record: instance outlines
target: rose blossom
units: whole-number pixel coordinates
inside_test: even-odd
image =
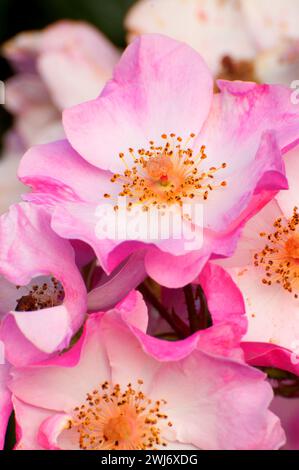
[[[224,1],[214,0],[139,0],[131,9],[126,18],[125,23],[128,30],[128,40],[132,41],[138,35],[148,33],[161,33],[190,44],[204,57],[215,77],[258,81],[262,83],[279,83],[288,85],[298,76],[299,68],[299,35],[297,25],[299,14],[299,6],[297,0],[228,0]]]
[[[17,180],[16,171],[21,155],[31,146],[38,143],[43,143],[62,138],[64,134],[61,122],[61,112],[64,108],[96,97],[112,74],[112,70],[119,57],[119,52],[101,33],[91,26],[82,22],[68,21],[60,21],[41,31],[21,33],[6,43],[3,47],[3,54],[16,71],[15,75],[6,82],[5,97],[5,105],[7,109],[15,118],[13,130],[8,136],[9,143],[4,147],[0,162],[0,214],[7,210],[10,204],[19,200],[24,188]],[[12,147],[10,140],[18,141]]]
[[[60,238],[52,230],[50,226],[50,216],[44,208],[24,203],[17,205],[11,206],[10,211],[0,218],[0,335],[5,345],[7,359],[14,364],[21,365],[48,357],[52,353],[68,347],[71,338],[78,330],[82,324],[86,314],[87,301],[86,290],[83,280],[75,262],[74,250],[68,241]]]
[[[298,374],[299,354],[299,312],[298,308],[299,282],[298,255],[299,238],[298,191],[299,165],[299,153],[297,148],[287,154],[285,159],[287,174],[289,181],[289,190],[281,193],[259,213],[248,222],[244,229],[236,252],[232,258],[221,262],[232,276],[244,296],[249,326],[244,346],[248,360],[253,364],[281,368]]]
[[[113,78],[106,86],[98,99],[71,108],[64,112],[64,126],[68,140],[35,147],[26,154],[18,171],[22,181],[34,190],[27,198],[37,203],[55,204],[51,226],[63,237],[81,239],[93,247],[103,268],[109,273],[134,250],[147,248],[145,264],[148,275],[166,287],[178,287],[192,281],[200,271],[210,256],[228,256],[233,253],[242,224],[268,202],[279,189],[287,188],[281,154],[297,141],[299,134],[298,106],[291,103],[291,91],[283,87],[236,82],[218,82],[221,92],[213,96],[213,80],[205,64],[197,53],[188,46],[160,35],[149,35],[137,39],[125,52],[115,70]],[[119,213],[119,201],[124,201],[126,215],[133,209],[135,225],[146,228],[144,220],[147,211],[157,210],[162,218],[165,208],[173,211],[180,225],[193,233],[194,241],[190,248],[185,232],[179,237],[171,233],[167,238],[144,236],[137,232],[129,235],[98,237],[99,209],[109,207],[111,214]],[[192,211],[203,207],[203,220],[194,219]],[[115,225],[113,218],[107,225]]]
[[[275,449],[284,444],[284,435],[278,420],[267,408],[272,396],[271,389],[262,373],[238,361],[214,355],[212,350],[201,350],[200,336],[196,335],[176,343],[168,342],[149,337],[144,332],[147,323],[145,307],[139,294],[132,294],[113,311],[91,315],[86,322],[83,336],[71,350],[42,364],[13,370],[10,384],[17,421],[18,435],[17,449],[92,449],[97,450],[132,449]]]
[[[48,142],[63,136],[63,130],[61,124],[61,111],[65,108],[96,97],[112,74],[112,70],[119,57],[117,49],[98,31],[92,26],[86,23],[67,20],[63,20],[52,25],[41,31],[27,32],[21,33],[6,43],[3,48],[4,55],[18,73],[6,82],[6,107],[16,118],[15,128],[22,138],[25,149],[34,144]]]

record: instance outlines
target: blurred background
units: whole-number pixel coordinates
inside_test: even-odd
[[[125,34],[123,21],[127,11],[134,2],[134,0],[26,0],[26,2],[22,2],[15,0],[0,0],[0,45],[17,34],[24,31],[41,29],[60,19],[66,19],[84,20],[94,25],[106,35],[113,43],[119,47],[125,46]],[[11,115],[0,105],[0,145],[2,145],[2,138],[6,129],[11,125]],[[0,80],[4,81],[13,74],[11,66],[1,54],[0,61]]]

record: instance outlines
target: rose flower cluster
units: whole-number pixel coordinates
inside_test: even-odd
[[[61,22],[40,33],[25,35],[5,45],[5,53],[18,72],[8,83],[7,105],[16,117],[16,124],[7,139],[7,152],[23,155],[17,169],[23,201],[12,204],[0,219],[0,449],[4,446],[10,416],[16,423],[16,450],[189,450],[272,450],[299,445],[299,405],[295,405],[288,423],[280,416],[285,400],[294,405],[299,394],[299,222],[299,105],[293,89],[282,84],[268,84],[266,64],[275,46],[258,54],[240,26],[231,45],[231,58],[221,62],[221,43],[211,36],[217,25],[216,9],[213,27],[207,23],[191,47],[184,37],[173,38],[171,18],[168,31],[156,31],[149,14],[142,13],[147,25],[137,20],[148,2],[137,3],[127,18],[131,42],[122,54],[86,24]],[[220,79],[222,66],[229,66],[234,79],[241,59],[251,63],[251,76],[241,81]],[[238,22],[235,12],[225,7],[226,30]],[[210,37],[207,57],[197,51],[203,35]],[[206,22],[203,9],[196,21]],[[190,10],[196,4],[208,2],[189,1]]]

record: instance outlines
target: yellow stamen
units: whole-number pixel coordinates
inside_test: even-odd
[[[148,149],[141,148],[136,152],[131,147],[128,152],[133,159],[131,166],[126,160],[124,152],[119,154],[121,160],[125,166],[124,174],[113,174],[111,182],[122,186],[118,196],[128,198],[131,204],[143,204],[148,208],[151,204],[159,209],[165,208],[165,204],[169,205],[176,204],[182,206],[184,202],[194,198],[207,199],[211,191],[223,188],[227,185],[227,181],[220,181],[216,177],[219,171],[227,167],[227,163],[222,163],[219,167],[201,168],[202,162],[208,159],[205,146],[201,146],[198,153],[188,146],[189,141],[195,138],[195,134],[190,134],[185,144],[181,137],[171,133],[170,135],[162,134],[163,145],[156,145],[154,141],[150,141]],[[109,197],[106,193],[103,197]]]
[[[279,284],[287,291],[293,294],[298,299],[299,289],[299,219],[298,208],[296,206],[293,211],[293,217],[286,221],[279,217],[273,224],[274,230],[272,233],[268,234],[264,232],[260,233],[260,236],[267,239],[267,243],[262,251],[254,255],[254,265],[257,267],[263,267],[265,271],[265,276],[262,280],[262,283],[269,286],[274,283]]]
[[[136,389],[129,383],[124,391],[118,384],[113,386],[108,382],[104,382],[100,387],[87,395],[86,402],[74,410],[74,418],[69,421],[68,429],[76,429],[78,433],[79,447],[84,450],[140,450],[155,449],[159,446],[166,446],[166,442],[162,438],[159,423],[164,423],[168,418],[167,414],[161,413],[161,406],[166,404],[165,400],[152,402],[139,388],[144,382],[140,379]],[[169,420],[165,425],[173,426]]]
[[[51,308],[62,304],[65,295],[64,290],[62,285],[55,277],[51,277],[48,281],[43,280],[42,283],[38,283],[31,286],[33,287],[24,287],[26,293],[17,300],[16,311],[34,311],[43,309],[47,308]],[[17,290],[21,288],[20,286],[16,286]]]

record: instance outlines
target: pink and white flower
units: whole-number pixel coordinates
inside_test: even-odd
[[[279,193],[276,199],[270,203],[260,212],[248,222],[244,229],[235,254],[231,259],[224,260],[220,263],[226,267],[243,294],[245,302],[249,327],[244,339],[244,347],[248,360],[253,364],[280,368],[299,374],[299,311],[298,307],[299,283],[298,255],[299,237],[298,202],[299,154],[297,148],[287,154],[285,160],[290,187],[288,191]]]
[[[68,347],[71,339],[83,323],[86,314],[87,300],[86,289],[80,273],[75,263],[74,251],[69,242],[59,237],[50,227],[50,214],[43,208],[24,203],[10,207],[10,211],[2,216],[0,220],[0,335],[5,345],[6,358],[10,363],[21,365],[46,358],[53,353]]]
[[[195,335],[184,341],[172,343],[145,336],[144,330],[146,323],[144,306],[141,299],[132,294],[129,298],[129,305],[121,305],[106,314],[92,314],[87,321],[83,335],[77,344],[67,353],[41,364],[13,370],[10,384],[18,427],[18,440],[17,449],[95,449],[99,450],[128,449],[278,449],[284,442],[284,435],[278,419],[267,409],[273,394],[262,373],[239,361],[220,357],[201,349],[199,336]],[[130,309],[134,319],[130,324]]]
[[[21,192],[26,191],[17,179],[17,166],[22,155],[31,145],[48,142],[64,137],[64,133],[61,121],[61,113],[64,108],[96,97],[112,74],[112,70],[119,58],[119,52],[101,33],[91,26],[82,22],[62,21],[52,25],[41,31],[21,33],[6,43],[3,47],[3,54],[16,70],[16,74],[6,82],[5,105],[7,109],[15,118],[13,130],[13,140],[17,140],[17,144],[12,147],[10,141],[5,147],[0,165],[0,215],[14,202],[18,202]]]
[[[115,70],[113,78],[106,86],[98,99],[74,107],[64,112],[64,127],[68,140],[33,148],[24,157],[19,172],[22,181],[34,190],[28,198],[36,203],[55,203],[52,226],[62,237],[81,239],[93,247],[103,268],[109,273],[134,250],[146,248],[145,265],[148,275],[166,287],[179,287],[193,281],[210,256],[228,256],[233,253],[242,224],[268,202],[278,190],[287,188],[281,152],[286,152],[299,138],[299,107],[291,103],[290,90],[282,87],[235,82],[219,82],[221,93],[213,95],[213,80],[205,64],[197,53],[188,46],[160,35],[149,35],[137,39],[125,52]],[[185,235],[178,238],[171,234],[168,238],[155,239],[134,234],[127,239],[108,237],[99,240],[96,230],[98,208],[108,204],[112,212],[118,210],[117,200],[126,200],[127,209],[143,208],[133,222],[140,226],[144,223],[144,213],[153,208],[163,213],[165,207],[174,211],[182,226],[193,230],[195,241],[191,249],[186,247]],[[196,221],[184,212],[186,206],[192,209],[203,206],[203,220]]]
[[[297,0],[227,0],[222,2],[218,0],[140,0],[130,9],[125,22],[128,32],[129,43],[139,35],[147,33],[161,33],[187,43],[193,47],[204,57],[215,77],[228,77],[249,80],[256,80],[262,83],[279,83],[288,85],[298,77],[299,67],[299,35],[297,25],[299,14],[299,6]]]
[[[6,82],[6,107],[16,118],[15,128],[23,140],[25,150],[32,145],[51,141],[60,138],[64,135],[61,123],[61,111],[65,108],[96,97],[112,74],[112,70],[119,58],[119,52],[100,32],[87,23],[65,20],[54,24],[41,31],[21,33],[6,43],[3,48],[4,54],[18,73]]]

